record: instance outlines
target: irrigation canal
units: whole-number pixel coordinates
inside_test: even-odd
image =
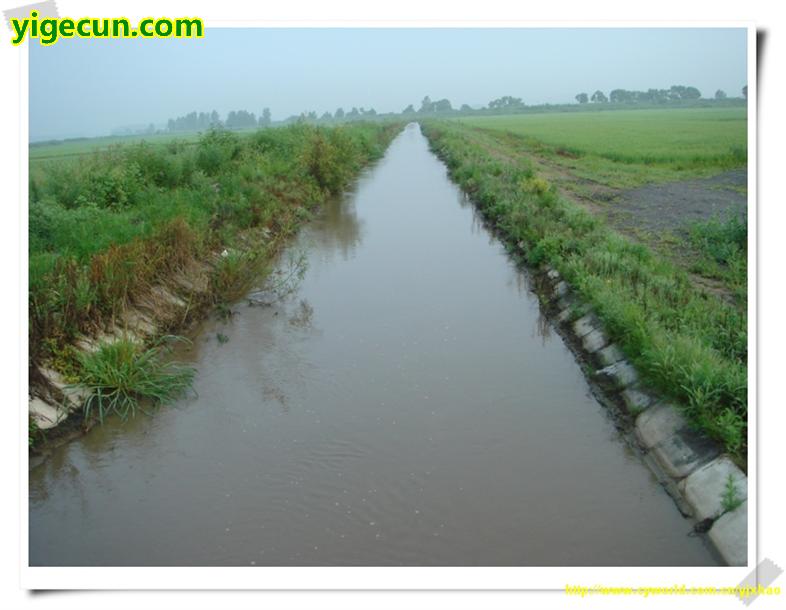
[[[184,354],[198,370],[194,394],[150,417],[141,416],[124,424],[111,421],[61,448],[30,473],[30,562],[35,565],[717,565],[716,560],[634,452],[622,441],[608,412],[596,401],[573,355],[542,314],[526,273],[509,260],[413,123],[395,139],[383,159],[364,174],[350,194],[326,207],[301,233],[291,252],[304,252],[309,265],[297,292],[269,307],[237,303],[232,321],[206,320]]]

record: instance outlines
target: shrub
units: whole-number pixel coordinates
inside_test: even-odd
[[[239,137],[234,133],[220,129],[212,129],[201,137],[198,145],[197,162],[196,160],[197,167],[209,175],[216,175],[227,163],[236,158],[241,148]]]

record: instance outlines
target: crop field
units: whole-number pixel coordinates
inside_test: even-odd
[[[747,156],[747,110],[743,108],[689,108],[691,109],[635,110],[540,114],[462,118],[461,122],[472,126],[524,136],[553,148],[558,154],[577,156],[594,156],[625,164],[667,165],[677,169],[696,167],[732,167],[745,164]]]
[[[104,151],[120,145],[138,144],[144,142],[151,145],[166,144],[173,141],[188,142],[192,143],[198,141],[199,136],[198,132],[188,134],[162,134],[123,136],[111,136],[96,138],[89,138],[37,143],[29,145],[29,157],[31,164],[37,164],[43,161],[79,156]]]
[[[29,148],[29,159],[32,165],[37,165],[48,160],[66,159],[109,150],[116,147],[145,143],[152,146],[161,146],[176,142],[180,144],[193,145],[198,143],[204,133],[195,131],[189,132],[157,133],[153,134],[137,135],[111,136],[92,138],[82,138],[50,142],[32,143]],[[233,132],[241,136],[248,136],[256,132],[256,128],[233,130]]]

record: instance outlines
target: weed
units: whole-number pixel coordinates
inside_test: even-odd
[[[301,250],[297,251],[293,250],[288,253],[286,262],[272,273],[267,282],[266,289],[275,293],[279,299],[283,299],[296,292],[305,275],[308,265],[308,261],[305,252]]]
[[[116,414],[122,419],[135,415],[137,410],[143,410],[142,403],[149,403],[155,406],[168,403],[184,393],[191,385],[195,373],[192,368],[166,360],[167,349],[160,344],[146,349],[138,343],[128,338],[123,338],[109,343],[102,343],[96,351],[80,354],[80,370],[78,386],[91,392],[84,405],[84,415],[87,420],[94,411],[102,423],[108,414]]]
[[[738,411],[732,408],[725,408],[721,413],[716,416],[715,421],[708,424],[709,428],[715,431],[717,437],[719,437],[730,452],[734,454],[739,454],[743,448],[746,428],[746,420],[740,415]]]
[[[716,217],[707,222],[693,224],[690,231],[693,242],[717,262],[727,265],[738,256],[747,254],[747,222],[744,215],[736,214],[729,212],[724,219]]]
[[[721,500],[724,512],[729,512],[734,510],[740,506],[743,501],[736,486],[735,481],[731,473],[727,478]]]
[[[44,431],[40,429],[37,423],[33,418],[34,417],[29,417],[28,434],[28,447],[32,449],[39,443],[45,440],[46,436]]]
[[[748,236],[746,215],[728,212],[724,218],[716,217],[706,222],[693,224],[689,231],[691,243],[700,254],[700,258],[693,263],[693,269],[705,276],[722,280],[733,290],[742,307],[746,305],[747,275],[747,246]]]
[[[232,310],[230,305],[224,301],[220,301],[220,302],[216,304],[216,314],[219,319],[225,322],[229,321],[237,313]]]
[[[226,335],[222,333],[218,332],[216,335],[216,338],[219,344],[224,344],[228,342],[229,342],[229,337]]]

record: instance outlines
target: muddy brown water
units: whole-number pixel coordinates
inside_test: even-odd
[[[393,141],[385,157],[362,176],[352,193],[328,206],[302,233],[293,249],[305,251],[310,265],[296,294],[268,308],[237,303],[232,322],[207,321],[196,335],[189,357],[197,368],[196,394],[155,413],[122,424],[112,421],[60,449],[30,473],[29,508],[30,564],[42,565],[716,565],[714,557],[643,464],[620,437],[607,411],[596,401],[573,355],[542,315],[528,277],[509,260],[432,152],[415,124]]]

